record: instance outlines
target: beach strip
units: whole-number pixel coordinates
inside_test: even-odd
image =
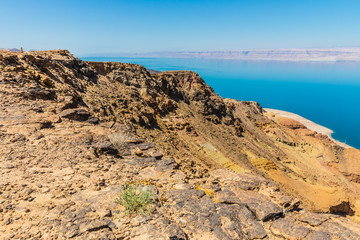
[[[274,109],[264,108],[262,109],[266,112],[270,112],[281,117],[284,117],[292,119],[298,121],[309,129],[318,133],[320,133],[327,136],[334,142],[340,146],[344,147],[345,148],[352,148],[352,147],[335,139],[330,135],[334,132],[330,129],[325,127],[311,121],[297,114],[285,111]]]

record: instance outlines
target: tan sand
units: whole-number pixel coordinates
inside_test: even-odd
[[[316,132],[326,135],[333,141],[340,146],[341,146],[345,148],[352,148],[352,147],[346,144],[336,140],[331,137],[331,135],[333,132],[332,130],[320,125],[313,122],[299,115],[289,112],[280,110],[265,108],[263,109],[267,112],[271,112],[278,116],[290,118],[295,120],[301,123],[309,129]]]

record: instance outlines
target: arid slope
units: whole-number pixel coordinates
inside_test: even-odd
[[[270,114],[264,114],[262,108],[255,102],[242,102],[220,98],[196,73],[185,71],[170,71],[158,74],[147,75],[143,73],[137,78],[132,77],[133,73],[126,75],[118,71],[126,65],[119,63],[88,63],[104,75],[103,82],[94,88],[100,89],[97,93],[87,94],[86,100],[98,117],[103,119],[118,118],[123,115],[131,122],[136,123],[137,132],[145,138],[153,135],[153,140],[163,147],[164,151],[180,158],[196,160],[199,165],[204,165],[210,168],[224,167],[240,172],[249,172],[263,175],[277,181],[283,189],[302,200],[306,207],[315,211],[334,212],[341,212],[352,215],[359,209],[357,202],[359,188],[357,180],[359,173],[357,158],[360,154],[357,149],[345,149],[331,141],[327,136],[309,130],[301,124],[295,121]],[[107,103],[108,113],[100,113]],[[123,98],[131,97],[137,99],[118,100],[119,96]],[[118,111],[129,111],[123,114]],[[119,107],[119,102],[125,104]],[[117,121],[124,122],[124,118]]]
[[[56,239],[61,238],[96,239],[246,239],[357,239],[360,235],[359,225],[341,216],[327,213],[346,215],[356,221],[360,211],[358,206],[360,175],[359,150],[342,148],[325,136],[309,130],[296,121],[267,113],[256,103],[220,98],[195,72],[177,71],[151,73],[139,64],[83,62],[64,50],[19,53],[0,51],[0,175],[0,237],[24,239]],[[140,183],[153,191],[155,199],[150,216],[131,218],[122,216],[122,208],[113,202],[125,182]]]

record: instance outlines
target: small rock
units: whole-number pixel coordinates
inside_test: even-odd
[[[27,88],[26,90],[25,97],[27,97],[31,99],[38,99],[51,100],[55,99],[56,95],[56,94],[55,90],[46,90],[43,88],[38,87],[34,87],[32,88]]]
[[[158,152],[156,152],[152,154],[151,157],[153,157],[158,160],[160,160],[163,156],[164,155]]]
[[[72,177],[72,175],[66,175],[68,176],[64,176],[63,179],[65,181],[69,181]]]
[[[179,202],[188,201],[192,199],[198,199],[205,195],[205,192],[203,191],[192,189],[171,189],[164,193],[164,195],[165,199],[176,202]]]
[[[105,153],[106,154],[115,155],[116,157],[119,152],[118,151],[111,142],[107,141],[103,141],[105,142],[99,142],[93,145],[93,149],[94,149],[96,154],[100,155]]]
[[[36,198],[32,197],[29,197],[27,200],[30,202],[31,202]]]
[[[330,235],[330,234],[320,231],[310,232],[306,237],[305,240],[330,240],[332,239]]]
[[[216,199],[218,202],[230,204],[243,204],[236,196],[232,191],[226,190],[222,190],[224,191],[217,192],[216,195]]]
[[[134,152],[134,154],[138,156],[141,156],[145,153],[138,147],[137,146]]]
[[[112,215],[111,210],[107,209],[100,209],[102,210],[98,210],[97,212],[101,218],[107,217],[111,217]]]
[[[14,167],[14,165],[10,164],[6,165],[6,168],[9,169],[13,169]]]
[[[68,109],[61,112],[60,117],[62,118],[66,118],[72,120],[81,121],[85,121],[89,119],[90,115],[90,114],[87,110],[79,108],[75,108],[77,109]]]
[[[99,120],[100,121],[97,117],[88,117],[90,118],[86,121],[93,124],[99,124]]]
[[[33,189],[29,189],[25,191],[26,196],[27,195],[30,195],[34,190]]]
[[[44,121],[40,123],[40,129],[53,128],[54,126],[52,122],[50,121]]]
[[[116,224],[110,220],[108,219],[104,219],[104,220],[107,224],[109,228],[116,228]]]
[[[271,219],[277,218],[283,215],[283,210],[276,204],[272,202],[269,198],[264,195],[260,194],[256,192],[249,191],[245,191],[240,188],[235,187],[231,189],[235,194],[238,199],[246,205],[247,205],[250,210],[253,211],[258,219],[264,221],[273,220]]]
[[[33,110],[35,112],[39,113],[43,113],[44,112],[42,108],[40,107],[33,107],[29,110]]]
[[[303,239],[307,236],[310,231],[310,229],[296,223],[294,219],[290,217],[286,217],[288,218],[282,218],[274,221],[271,226],[271,230],[274,235],[280,236],[286,239]]]
[[[44,135],[40,133],[41,134],[36,134],[35,137],[36,140],[38,140],[44,137]]]
[[[101,219],[93,219],[95,220],[86,221],[79,226],[81,232],[89,231],[89,232],[93,231],[97,231],[104,228],[108,228],[108,224],[105,220]]]
[[[311,213],[307,213],[309,212],[302,214],[301,216],[297,218],[299,221],[307,223],[312,226],[317,226],[321,225],[321,224],[329,219],[330,219],[331,216],[329,214]]]
[[[79,227],[76,225],[73,225],[63,228],[64,236],[66,238],[72,238],[79,234]]]

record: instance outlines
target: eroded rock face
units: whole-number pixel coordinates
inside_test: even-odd
[[[81,109],[68,109],[61,112],[59,116],[63,118],[72,119],[70,120],[84,121],[88,120],[89,116],[90,118],[90,114],[87,110],[83,109],[79,108]]]
[[[184,71],[151,74],[143,67],[138,65],[115,63],[85,63],[63,50],[39,52],[19,53],[0,53],[0,236],[5,239],[255,239],[358,239],[360,234],[359,225],[342,216],[323,213],[311,213],[301,205],[299,199],[286,193],[286,185],[280,187],[271,179],[280,176],[285,180],[288,176],[283,173],[300,178],[295,171],[276,158],[286,158],[287,152],[280,149],[271,134],[296,144],[297,139],[263,115],[261,107],[257,103],[225,100],[215,94],[196,73]],[[145,189],[150,189],[154,199],[148,216],[124,216],[124,208],[115,202],[124,183],[136,183]],[[343,205],[341,201],[333,205],[334,212],[354,207],[352,202]],[[327,161],[324,155],[317,155],[319,161]],[[348,153],[334,148],[339,156]]]
[[[297,121],[292,119],[287,118],[283,118],[279,121],[279,125],[280,124],[288,128],[293,129],[305,129],[306,127],[304,125]]]

